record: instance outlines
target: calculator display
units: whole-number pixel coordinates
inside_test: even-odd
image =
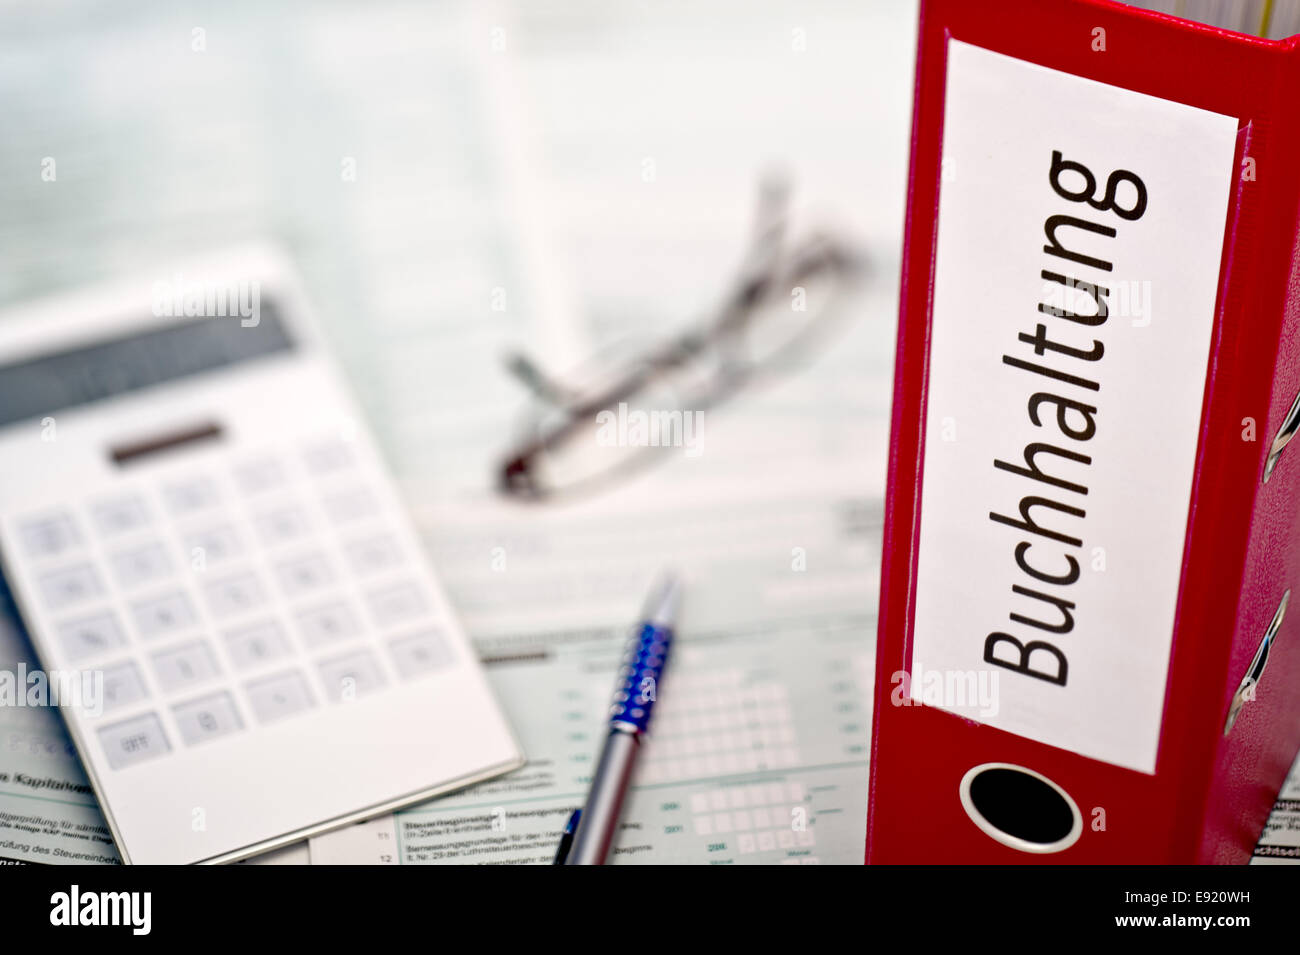
[[[224,366],[290,350],[294,346],[273,302],[262,302],[257,323],[244,325],[238,317],[206,317],[180,320],[126,336],[101,341],[0,366],[0,426],[116,396]]]

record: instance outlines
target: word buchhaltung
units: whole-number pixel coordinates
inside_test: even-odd
[[[1050,325],[1037,322],[1033,333],[1019,332],[1017,342],[1030,347],[1002,357],[1003,365],[1025,375],[1027,416],[1048,440],[1030,442],[1023,447],[1023,465],[994,459],[992,466],[1027,480],[1016,517],[990,512],[988,520],[1016,529],[1026,537],[1014,545],[1014,562],[1025,577],[1010,588],[1014,595],[1037,602],[1030,613],[1010,613],[1010,620],[1036,632],[1026,641],[1002,631],[986,635],[983,661],[1064,688],[1069,678],[1068,656],[1059,638],[1074,631],[1076,606],[1069,588],[1080,579],[1081,565],[1073,553],[1083,546],[1088,471],[1094,459],[1084,451],[1097,432],[1098,401],[1105,344],[1097,335],[1110,316],[1109,289],[1100,283],[1115,269],[1111,259],[1080,252],[1076,244],[1087,234],[1114,240],[1117,227],[1088,218],[1060,213],[1047,214],[1043,222],[1045,260],[1039,277],[1081,294],[1086,307],[1062,308],[1048,302],[1038,302],[1037,312],[1053,320]],[[1114,170],[1106,179],[1104,195],[1096,199],[1097,177],[1084,164],[1064,159],[1061,152],[1053,150],[1047,179],[1053,193],[1060,198],[1128,223],[1142,218],[1147,206],[1147,187],[1141,178],[1129,170]],[[1066,172],[1081,179],[1082,188],[1072,192],[1061,179]],[[1127,185],[1132,201],[1127,207],[1118,198],[1121,185]],[[1062,260],[1083,277],[1055,272]],[[1046,429],[1054,423],[1059,439]]]

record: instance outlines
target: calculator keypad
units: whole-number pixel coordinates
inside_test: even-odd
[[[99,734],[111,768],[118,769],[164,755],[171,749],[157,715],[152,712],[99,729]]]
[[[105,711],[121,708],[146,698],[148,693],[136,663],[128,662],[104,668],[103,698]]]
[[[48,608],[55,611],[71,606],[84,603],[103,594],[103,588],[98,574],[90,564],[80,564],[68,568],[48,573],[40,578],[39,583]]]
[[[20,526],[19,533],[28,556],[35,557],[46,557],[65,553],[78,544],[79,537],[68,515],[55,514],[28,520]]]
[[[53,637],[65,659],[103,674],[103,713],[94,729],[111,769],[117,770],[220,739],[245,737],[250,728],[304,717],[319,706],[343,705],[454,665],[457,659],[441,627],[441,610],[423,583],[382,496],[355,445],[331,437],[292,449],[235,458],[229,467],[201,473],[180,472],[151,484],[144,478],[75,505],[32,513],[15,525],[20,554],[32,565],[37,600],[51,618]]]
[[[384,685],[385,680],[373,655],[367,651],[357,651],[343,656],[322,661],[319,665],[319,670],[328,698],[336,702],[353,700],[359,696],[379,689]]]
[[[268,724],[312,708],[315,704],[311,693],[302,675],[291,671],[244,685],[254,712],[261,723]]]
[[[315,553],[277,563],[276,574],[281,590],[291,599],[318,592],[331,582],[332,576],[329,565],[323,555]]]
[[[208,608],[214,617],[223,618],[255,610],[265,603],[266,595],[257,577],[251,573],[245,572],[223,577],[206,585],[204,589]]]
[[[344,603],[331,603],[321,606],[312,608],[299,613],[297,620],[305,645],[312,649],[357,636],[361,633],[361,628],[356,616]]]
[[[309,534],[310,530],[306,516],[302,509],[296,506],[287,506],[261,513],[256,519],[257,528],[264,544],[271,546],[283,544],[303,539]]]
[[[195,568],[218,564],[239,556],[241,552],[241,548],[238,535],[231,524],[210,527],[187,533],[184,537],[185,552]]]
[[[140,529],[148,525],[150,519],[144,500],[139,495],[127,494],[97,501],[91,505],[91,515],[94,526],[103,537],[108,538]]]
[[[243,724],[229,692],[222,691],[199,699],[172,707],[182,740],[191,745],[214,739],[242,729]]]
[[[68,621],[59,627],[59,636],[71,660],[78,662],[111,649],[122,647],[126,644],[126,640],[114,614],[110,612],[103,612],[90,617]]]
[[[197,641],[153,654],[152,659],[155,675],[165,693],[200,685],[214,678],[218,672],[216,661],[209,647],[203,641]]]
[[[124,589],[134,589],[170,575],[173,569],[172,561],[162,544],[155,542],[117,552],[110,556],[109,560],[113,570],[113,576],[118,586]]]
[[[290,654],[291,650],[280,624],[273,621],[256,624],[225,633],[225,639],[227,650],[236,668],[244,671],[284,657]]]
[[[150,598],[132,603],[132,611],[137,630],[144,639],[151,640],[189,629],[197,625],[198,619],[189,597],[183,591],[172,591]]]

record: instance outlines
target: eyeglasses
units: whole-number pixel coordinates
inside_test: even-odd
[[[866,269],[849,245],[828,234],[813,233],[789,245],[786,241],[789,189],[784,181],[769,177],[762,182],[754,231],[735,281],[710,319],[675,337],[641,346],[625,342],[602,351],[562,381],[551,378],[522,353],[507,357],[507,369],[529,390],[532,399],[513,446],[499,469],[499,488],[506,496],[539,501],[589,492],[666,456],[665,450],[697,455],[703,413],[761,376],[786,371],[799,364],[843,310],[838,306]]]

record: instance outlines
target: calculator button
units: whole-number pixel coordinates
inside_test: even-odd
[[[162,491],[169,510],[174,516],[183,517],[199,512],[214,506],[219,500],[215,485],[211,479],[203,477],[167,485]]]
[[[233,527],[229,525],[222,525],[186,534],[184,538],[185,553],[194,567],[202,567],[212,563],[219,563],[238,555],[241,549],[238,536]]]
[[[186,703],[178,705],[172,708],[182,739],[189,745],[195,745],[243,729],[243,725],[230,694],[223,691]]]
[[[47,604],[53,609],[58,609],[86,601],[103,593],[102,586],[98,575],[90,564],[83,564],[45,574],[40,579],[40,588]]]
[[[379,627],[385,627],[420,616],[426,611],[428,605],[421,591],[413,584],[403,584],[367,593],[367,601],[372,615]]]
[[[29,556],[37,558],[55,556],[65,553],[80,544],[80,537],[70,517],[65,514],[53,514],[23,522],[19,528],[19,535]]]
[[[266,544],[272,546],[300,539],[308,533],[309,525],[306,516],[300,507],[288,506],[261,514],[256,521],[259,535]]]
[[[116,770],[163,755],[171,750],[163,732],[161,724],[156,714],[148,713],[98,730],[100,739],[106,753],[110,767]]]
[[[234,469],[236,483],[245,495],[256,495],[282,486],[286,483],[283,469],[279,462],[272,458],[264,458],[245,462]]]
[[[325,511],[335,523],[343,524],[363,519],[379,513],[379,502],[371,490],[364,488],[354,488],[347,491],[326,496],[322,501]]]
[[[152,543],[113,554],[110,558],[114,576],[120,586],[129,589],[169,575],[173,569],[172,561],[164,547],[158,543]]]
[[[258,720],[264,725],[313,707],[315,703],[302,675],[296,672],[289,672],[245,684],[245,689]]]
[[[131,704],[144,698],[148,695],[138,668],[132,661],[108,667],[103,670],[104,711]]]
[[[218,675],[217,664],[208,646],[199,640],[170,650],[155,653],[152,659],[158,681],[164,692],[171,692],[199,684]]]
[[[206,585],[205,592],[209,608],[215,616],[225,617],[255,609],[265,603],[265,595],[260,583],[252,574],[243,573],[223,578]]]
[[[318,669],[328,697],[334,702],[347,701],[381,688],[385,681],[373,655],[367,651],[358,651],[343,656],[320,662]]]
[[[125,645],[126,641],[121,628],[115,616],[110,613],[104,613],[82,619],[59,625],[58,630],[62,644],[70,659],[77,660]]]
[[[147,525],[150,521],[149,514],[143,499],[133,494],[100,501],[91,506],[92,518],[99,532],[105,536],[112,536],[139,529]]]
[[[418,676],[426,672],[446,666],[453,662],[454,657],[441,632],[433,629],[390,641],[389,648],[398,671],[407,679]]]
[[[280,625],[274,622],[265,622],[225,633],[225,640],[229,653],[237,668],[244,669],[257,666],[284,656],[290,652],[289,645]]]
[[[353,449],[343,441],[329,441],[307,447],[303,455],[308,469],[314,475],[325,475],[344,470],[354,463]]]
[[[291,598],[319,590],[331,581],[332,577],[329,567],[323,556],[315,554],[293,559],[279,564],[275,570],[281,589]]]
[[[348,607],[340,602],[302,612],[297,615],[297,623],[306,645],[310,648],[353,637],[360,633],[360,628],[356,617]]]
[[[132,611],[137,628],[144,638],[153,639],[194,626],[197,620],[193,606],[188,596],[182,591],[175,591],[153,598],[132,603]]]
[[[401,553],[395,540],[390,535],[378,535],[350,542],[345,547],[346,558],[353,572],[359,575],[377,573],[391,569],[401,562]]]

